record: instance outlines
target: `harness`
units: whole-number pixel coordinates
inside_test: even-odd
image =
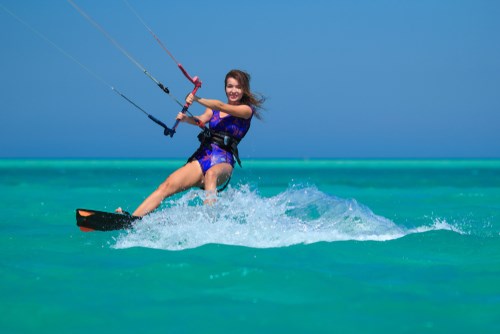
[[[235,138],[227,132],[219,131],[215,131],[209,128],[205,127],[198,135],[197,137],[201,143],[202,146],[207,146],[213,143],[225,150],[230,152],[234,157],[241,168],[242,166],[241,161],[239,157],[239,154],[237,145],[239,144],[240,140]]]

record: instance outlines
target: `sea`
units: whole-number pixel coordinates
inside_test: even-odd
[[[230,184],[213,205],[203,205],[205,193],[199,189],[192,189],[165,200],[160,207],[129,230],[106,232],[83,232],[76,226],[75,209],[82,208],[111,211],[118,207],[131,211],[173,171],[185,162],[177,159],[1,159],[0,167],[0,333],[382,333],[500,333],[500,160],[336,159],[266,159],[244,160],[242,168],[236,167]]]

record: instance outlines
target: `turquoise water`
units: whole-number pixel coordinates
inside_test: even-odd
[[[74,211],[77,207],[111,210],[118,206],[131,210],[170,172],[182,164],[179,160],[0,160],[0,201],[3,214],[0,220],[0,332],[5,333],[49,332],[54,333],[135,333],[139,331],[158,333],[277,333],[333,332],[378,333],[471,333],[499,333],[500,327],[500,160],[267,160],[244,161],[244,169],[237,168],[230,187],[213,207],[202,206],[203,192],[196,190],[187,191],[167,201],[132,231],[81,233],[75,225]]]

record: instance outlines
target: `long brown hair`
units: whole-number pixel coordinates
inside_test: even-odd
[[[259,110],[264,108],[262,106],[266,99],[265,97],[259,94],[252,93],[250,89],[250,84],[251,76],[246,72],[241,70],[233,69],[226,74],[225,81],[225,86],[226,88],[228,78],[232,78],[238,81],[242,89],[243,95],[240,103],[253,107],[255,116],[259,119],[263,118],[262,117]]]

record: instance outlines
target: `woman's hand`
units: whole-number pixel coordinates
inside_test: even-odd
[[[178,120],[181,122],[187,122],[189,118],[185,113],[179,112],[176,118]]]
[[[189,105],[193,103],[195,101],[195,97],[194,94],[190,93],[189,93],[186,98],[186,103],[190,104]]]

